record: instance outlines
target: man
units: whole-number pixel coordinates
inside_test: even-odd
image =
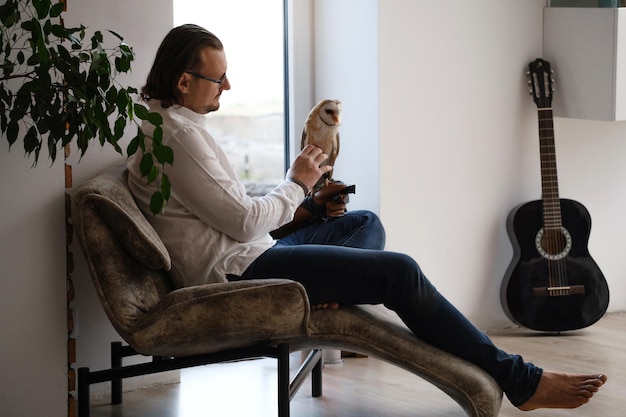
[[[430,283],[414,260],[406,255],[383,250],[385,238],[384,230],[377,215],[366,211],[351,211],[342,216],[321,220],[328,211],[337,212],[336,204],[331,199],[346,187],[340,183],[333,183],[311,196],[310,189],[330,167],[321,165],[328,157],[318,148],[307,145],[297,157],[287,172],[285,180],[266,196],[255,198],[249,197],[223,151],[208,131],[205,114],[218,110],[221,93],[230,89],[225,52],[219,39],[203,28],[193,25],[183,25],[170,31],[161,44],[142,93],[151,110],[163,115],[163,143],[173,148],[175,159],[174,166],[164,168],[171,181],[172,194],[165,212],[155,216],[150,214],[149,202],[155,186],[146,184],[139,174],[139,155],[134,155],[129,161],[129,185],[139,204],[169,250],[172,260],[171,280],[178,287],[230,280],[288,278],[303,283],[312,305],[320,307],[357,304],[382,304],[396,312],[414,334],[429,343],[475,364],[490,374],[500,385],[511,402],[522,410],[541,408],[574,408],[586,403],[607,379],[603,374],[580,375],[546,372],[516,355],[511,355],[498,349],[487,337],[464,318]],[[277,230],[282,231],[280,240],[274,240],[270,234]],[[147,137],[152,135],[151,124],[143,125]],[[296,231],[283,233],[292,225]]]

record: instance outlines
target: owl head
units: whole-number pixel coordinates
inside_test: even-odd
[[[327,99],[319,102],[315,107],[313,111],[316,111],[320,118],[326,125],[331,126],[339,126],[341,123],[342,107],[342,103],[338,100],[331,99]]]

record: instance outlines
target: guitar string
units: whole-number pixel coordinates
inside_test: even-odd
[[[544,234],[547,252],[558,259],[548,259],[548,266],[549,284],[551,288],[561,288],[555,291],[550,291],[548,295],[566,295],[567,291],[563,289],[567,284],[565,259],[557,256],[565,249],[566,242],[561,229],[560,202],[558,194],[558,189],[555,183],[557,179],[556,160],[554,141],[554,132],[552,120],[552,109],[549,107],[542,109],[540,120],[540,131],[542,132],[540,144],[545,166],[542,166],[545,182],[544,192],[548,195],[544,195]]]

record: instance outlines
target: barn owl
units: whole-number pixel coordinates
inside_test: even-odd
[[[320,148],[330,157],[325,161],[321,165],[331,165],[333,167],[340,148],[339,127],[341,123],[342,105],[339,100],[326,99],[319,102],[310,112],[304,124],[301,141],[301,150],[309,143]],[[322,176],[315,185],[314,189],[318,189],[332,179],[332,170]]]

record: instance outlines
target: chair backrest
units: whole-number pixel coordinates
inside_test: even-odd
[[[78,187],[73,195],[72,220],[76,235],[86,259],[97,294],[110,321],[121,336],[128,341],[132,338],[132,328],[134,323],[173,289],[165,271],[171,267],[171,260],[163,243],[136,204],[128,188],[128,172],[122,165],[109,170],[86,182]]]

